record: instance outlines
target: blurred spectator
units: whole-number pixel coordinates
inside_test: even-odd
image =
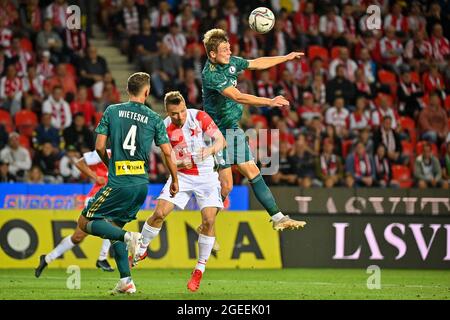
[[[433,57],[441,67],[445,67],[445,62],[446,56],[450,55],[450,43],[448,39],[444,37],[442,25],[437,24],[433,26],[433,32],[431,38],[431,43],[433,50]]]
[[[285,97],[289,101],[291,106],[296,109],[300,106],[300,89],[294,80],[292,73],[288,70],[284,70],[276,90],[277,90],[277,95],[281,95]]]
[[[421,111],[418,119],[419,129],[422,138],[433,143],[439,142],[439,144],[446,139],[448,130],[448,121],[447,115],[445,111],[440,105],[440,100],[438,94],[434,92],[430,95],[429,100],[429,106],[425,108]]]
[[[396,1],[397,2],[394,2],[391,8],[391,13],[386,16],[384,20],[384,27],[385,31],[388,27],[393,27],[394,31],[396,32],[400,32],[406,34],[408,31],[409,26],[407,17],[403,16],[402,14],[402,10],[400,2]]]
[[[326,188],[330,188],[339,185],[343,177],[343,166],[341,158],[333,152],[333,148],[334,148],[332,140],[326,138],[323,142],[323,151],[321,155],[317,157],[316,164],[316,175]]]
[[[328,139],[333,145],[334,147],[334,151],[337,155],[342,157],[342,141],[336,134],[336,130],[334,126],[330,125],[326,125],[325,128],[324,132],[322,132],[322,140]]]
[[[318,104],[323,108],[324,108],[327,102],[326,98],[327,96],[326,91],[326,87],[323,80],[324,79],[322,74],[315,74],[313,78],[311,85],[306,89],[312,93],[314,102]]]
[[[407,28],[410,33],[415,34],[419,32],[423,32],[426,30],[426,26],[427,22],[422,11],[422,9],[419,1],[413,1],[410,8],[409,15],[407,18],[407,24],[408,28]]]
[[[374,99],[376,97],[377,91],[376,84],[374,83],[369,83],[367,79],[363,69],[360,68],[355,71],[355,76],[354,74],[355,82],[355,86],[356,96],[363,96],[370,100]]]
[[[424,64],[428,62],[431,58],[433,53],[433,49],[431,43],[426,39],[426,35],[425,31],[418,31],[414,34],[412,39],[408,40],[405,46],[405,51],[404,55],[410,63],[414,63],[416,59],[419,63],[419,65],[422,69]]]
[[[333,46],[340,45],[345,45],[345,40],[341,38],[341,37],[344,32],[344,24],[341,16],[336,15],[335,8],[330,5],[326,10],[325,15],[321,16],[319,22],[319,30],[324,40],[324,44],[329,48]]]
[[[275,185],[296,185],[297,181],[297,176],[293,173],[294,165],[289,156],[289,144],[286,142],[280,142],[279,151],[278,155],[275,155],[275,159],[279,159],[279,169],[275,174],[270,176],[271,181],[270,182]]]
[[[373,140],[371,136],[371,132],[370,127],[366,127],[360,131],[359,136],[354,140],[353,144],[352,149],[355,149],[356,145],[361,142],[365,147],[367,153],[371,155],[373,155],[375,150],[374,148],[374,144]]]
[[[390,25],[385,28],[385,35],[380,41],[380,49],[383,65],[384,68],[388,69],[397,73],[403,62],[402,56],[404,49],[402,44],[397,38],[395,34],[396,30],[394,26]]]
[[[438,66],[434,63],[431,63],[429,72],[425,73],[424,72],[424,77],[423,82],[425,94],[430,94],[434,92],[438,93],[439,97],[444,100],[445,100],[446,96],[445,91],[445,84],[444,80],[442,76],[439,72]]]
[[[321,118],[319,117],[315,117],[304,127],[303,128],[302,133],[304,134],[306,142],[310,152],[315,156],[318,156],[320,151],[321,139],[322,127]]]
[[[142,19],[142,32],[134,37],[131,45],[132,47],[132,52],[135,52],[135,56],[138,69],[143,69],[145,65],[149,61],[152,56],[156,55],[158,48],[158,38],[156,33],[152,32],[151,23],[149,19]]]
[[[87,49],[88,45],[87,35],[83,29],[66,29],[65,37],[66,53],[70,58],[65,60],[69,60],[69,62],[76,66],[78,66],[82,58],[84,58],[86,49]]]
[[[54,148],[60,148],[62,140],[61,138],[60,131],[53,126],[52,125],[52,113],[43,113],[41,117],[41,122],[34,131],[32,140],[34,149],[39,149],[41,145],[45,142],[50,142]]]
[[[350,47],[350,48],[354,46],[356,44],[358,40],[357,35],[356,24],[355,19],[353,15],[354,11],[354,6],[350,3],[345,3],[343,6],[341,14],[344,28],[344,37],[346,41],[346,45]]]
[[[416,179],[418,187],[422,189],[430,187],[442,187],[447,190],[448,186],[448,183],[442,179],[442,172],[439,161],[432,153],[432,148],[430,143],[426,143],[423,148],[422,154],[417,157],[415,161],[414,175]]]
[[[414,119],[418,116],[421,106],[419,98],[423,96],[423,92],[419,86],[412,82],[411,73],[407,71],[403,71],[401,75],[400,82],[397,92],[398,97],[399,101],[399,105],[398,109],[400,114],[407,116]]]
[[[4,148],[4,147],[8,142],[9,136],[8,138],[8,133],[6,131],[5,127],[1,122],[0,125],[0,150]]]
[[[47,86],[49,91],[53,91],[53,87],[57,86],[62,88],[63,97],[67,97],[67,94],[75,95],[77,91],[77,88],[75,80],[72,76],[67,73],[67,67],[65,63],[61,63],[56,66],[56,73],[53,77],[48,80]]]
[[[375,174],[375,170],[372,156],[366,152],[365,146],[362,142],[358,142],[356,146],[354,152],[350,154],[347,158],[345,167],[346,173],[350,175],[353,179],[347,179],[346,182],[348,187],[352,186],[353,180],[356,186],[365,187],[370,187],[374,184]]]
[[[82,113],[85,119],[85,123],[89,126],[91,126],[93,122],[96,111],[92,102],[92,101],[88,100],[88,92],[86,86],[79,86],[76,99],[70,103],[71,114],[74,115],[78,113]]]
[[[9,162],[6,160],[4,160],[0,159],[0,183],[12,183],[16,182],[16,178],[9,172]]]
[[[183,79],[183,72],[180,57],[172,53],[165,43],[160,43],[158,54],[152,57],[144,70],[151,75],[152,89],[152,93],[159,99],[163,98],[164,93],[173,89],[176,88],[177,83],[177,79]]]
[[[64,130],[63,135],[64,140],[66,146],[74,146],[77,150],[81,152],[82,146],[87,146],[90,150],[94,150],[94,141],[93,132],[86,126],[85,121],[85,117],[83,113],[79,112],[79,113],[74,114],[74,117],[72,125]]]
[[[170,6],[168,2],[166,1],[161,1],[157,10],[154,10],[150,15],[150,19],[152,23],[152,27],[159,32],[164,33],[168,31],[170,25],[174,22],[174,18],[171,12],[170,11]]]
[[[373,59],[372,59],[368,48],[362,48],[360,52],[360,54],[358,64],[359,68],[364,70],[363,71],[365,76],[365,78],[369,84],[371,84],[375,82],[377,69],[376,68],[376,64]]]
[[[329,66],[329,73],[330,79],[333,79],[336,75],[336,69],[337,67],[342,65],[344,68],[344,72],[345,78],[352,82],[354,82],[355,78],[354,76],[356,71],[358,67],[354,60],[352,60],[349,56],[349,52],[347,48],[342,46],[339,50],[339,56],[331,61],[331,62]]]
[[[202,54],[202,49],[200,45],[196,45],[191,47],[191,48],[187,50],[187,54],[184,58],[183,63],[183,67],[185,70],[188,69],[193,69],[195,73],[195,77],[196,79],[201,81],[201,77],[202,71],[206,61],[206,57]]]
[[[195,78],[195,73],[193,69],[189,69],[185,71],[185,77],[184,81],[180,85],[179,90],[186,99],[186,103],[189,108],[194,108],[198,109],[201,107],[202,99],[202,95],[201,82]]]
[[[382,124],[382,120],[385,116],[389,116],[391,119],[391,127],[396,131],[398,124],[398,116],[393,108],[392,104],[392,99],[388,96],[384,94],[379,94],[379,105],[376,105],[376,110],[373,111],[371,121],[373,127],[377,128]]]
[[[41,62],[38,63],[36,69],[37,67],[37,73],[42,76],[46,79],[53,77],[55,73],[54,66],[50,61],[50,57],[51,57],[50,51],[46,50],[41,53]]]
[[[395,182],[391,180],[392,176],[391,163],[387,155],[386,148],[384,144],[379,144],[376,149],[376,152],[374,156],[375,173],[376,181],[375,180],[376,185],[381,187],[398,186]]]
[[[2,47],[6,49],[9,49],[11,46],[11,42],[13,35],[12,29],[8,28],[8,20],[6,19],[0,19],[0,47]]]
[[[359,96],[356,100],[356,108],[354,112],[352,112],[348,118],[349,123],[348,128],[350,130],[350,134],[355,137],[359,135],[359,131],[370,126],[370,113],[367,109],[367,104],[366,100],[364,96]]]
[[[59,183],[64,182],[59,174],[59,171],[57,165],[58,157],[55,149],[50,142],[43,142],[42,149],[38,151],[35,155],[33,160],[33,164],[39,167],[42,171],[44,175],[44,183]]]
[[[322,39],[319,34],[319,18],[315,11],[314,6],[314,2],[308,1],[305,5],[304,11],[298,10],[294,17],[294,26],[296,30],[299,40],[300,48],[304,49],[311,45],[322,45]]]
[[[105,75],[108,71],[108,66],[106,60],[102,57],[97,54],[97,49],[91,45],[87,50],[87,56],[81,60],[80,65],[80,77],[81,75],[80,83],[88,87],[93,86],[94,98],[100,98],[102,94],[103,90],[103,79]]]
[[[45,95],[44,89],[44,85],[45,77],[41,75],[36,72],[36,68],[33,64],[28,67],[28,72],[27,77],[23,78],[23,89],[27,94],[32,96],[34,100],[42,101]]]
[[[199,21],[195,16],[193,12],[193,8],[191,4],[187,3],[186,2],[183,6],[182,10],[175,19],[175,21],[182,30],[195,29],[193,30],[198,31],[199,25]],[[202,9],[199,7],[196,10]]]
[[[28,35],[28,39],[34,39],[36,34],[38,30],[41,30],[42,26],[42,14],[41,10],[39,6],[39,0],[30,0],[20,4],[19,9],[19,13],[20,17],[21,25]]]
[[[15,66],[12,64],[7,67],[6,75],[0,79],[0,107],[10,112],[11,116],[14,116],[15,113],[21,109],[21,101],[23,90],[23,84],[21,79],[17,75]]]
[[[42,171],[40,167],[36,165],[33,165],[30,170],[29,172],[28,170],[27,176],[25,180],[25,182],[29,183],[38,184],[43,184],[44,182],[44,176]]]
[[[283,55],[287,54],[292,51],[292,42],[289,37],[287,33],[283,31],[283,27],[282,22],[277,19],[274,26],[273,31],[267,34],[265,51],[271,55]]]
[[[246,59],[252,59],[257,58],[263,55],[263,54],[262,50],[260,50],[260,45],[256,36],[256,33],[249,27],[247,27],[239,43],[241,52],[241,57],[245,58]]]
[[[31,168],[31,158],[28,150],[21,146],[19,139],[19,134],[16,132],[11,132],[9,135],[8,145],[3,148],[0,152],[0,160],[9,163],[9,173],[15,177],[19,181],[23,181],[25,174],[25,172]]]
[[[385,116],[382,121],[382,125],[374,133],[373,139],[375,148],[376,151],[382,143],[386,148],[386,154],[389,160],[395,163],[399,163],[403,162],[401,155],[402,151],[402,147],[399,136],[396,131],[392,129],[392,118],[389,116]]]
[[[343,97],[336,97],[334,100],[334,105],[327,110],[325,114],[325,120],[326,124],[333,125],[336,129],[336,133],[338,137],[344,138],[348,136],[347,123],[349,115],[349,111],[346,109],[344,107],[345,102]]]
[[[303,124],[307,126],[309,122],[313,120],[314,118],[318,118],[320,121],[323,117],[322,116],[321,110],[322,112],[320,105],[319,105],[315,103],[314,102],[313,96],[311,92],[305,91],[303,94],[303,106],[299,107],[297,111],[299,116],[303,123]]]
[[[80,158],[80,154],[77,150],[73,145],[68,145],[66,149],[66,153],[61,159],[59,163],[59,171],[64,181],[70,183],[79,182],[81,173],[75,165],[76,161]]]
[[[9,58],[5,53],[5,52],[4,48],[0,45],[0,78],[6,74],[7,66],[11,63]]]
[[[134,37],[138,35],[140,30],[141,22],[147,14],[146,7],[136,4],[134,0],[124,0],[122,9],[118,12],[117,17],[115,22],[117,34],[119,40],[122,53],[128,54],[129,60],[130,62],[132,56],[131,54],[132,50],[130,50],[130,42]]]
[[[164,36],[162,40],[167,46],[173,54],[183,57],[185,54],[185,50],[187,42],[186,43],[186,38],[182,32],[181,33],[180,28],[177,23],[172,23],[170,26],[170,32]]]
[[[66,21],[68,16],[67,12],[67,8],[68,6],[66,2],[66,0],[55,0],[54,2],[47,6],[45,13],[45,18],[50,21],[56,30],[61,34],[62,34],[66,26]]]
[[[52,92],[52,93],[48,99],[43,103],[42,110],[43,113],[50,113],[52,116],[52,126],[60,130],[69,127],[72,122],[72,117],[69,104],[63,99],[63,92],[61,86],[54,86]]]
[[[61,38],[58,33],[53,31],[52,24],[52,20],[46,19],[43,25],[43,29],[37,34],[36,43],[37,52],[48,51],[54,56],[52,58],[57,59],[53,62],[60,62],[61,55],[63,47],[63,43]]]
[[[348,80],[345,76],[345,68],[342,64],[337,66],[336,76],[332,79],[327,82],[326,87],[326,100],[330,105],[335,101],[336,97],[343,97],[346,105],[353,104],[355,96],[355,91],[354,84]]]
[[[31,53],[23,49],[21,45],[21,38],[16,36],[12,40],[11,48],[8,50],[6,52],[12,63],[14,63],[17,71],[17,76],[22,77],[27,75],[27,66],[33,63],[33,57]]]
[[[113,83],[108,83],[108,81],[105,85],[102,97],[100,100],[96,101],[96,110],[99,112],[104,112],[104,111],[109,105],[119,103],[120,101],[120,94],[117,89]]]
[[[298,137],[295,143],[295,147],[292,155],[290,159],[293,164],[293,172],[297,177],[297,185],[304,188],[310,188],[315,178],[315,170],[314,155],[310,152],[306,142],[305,136],[301,134]]]

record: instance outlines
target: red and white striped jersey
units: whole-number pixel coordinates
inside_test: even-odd
[[[101,159],[97,152],[95,151],[91,151],[86,153],[85,154],[84,152],[83,157],[86,162],[86,163],[95,174],[99,177],[101,177],[105,178],[107,184],[108,176],[108,169]],[[94,195],[104,186],[97,183],[95,183],[92,188],[89,192],[87,196],[90,197],[94,196]],[[109,157],[111,156],[111,150],[107,149],[108,158]]]
[[[13,36],[11,29],[7,28],[2,28],[4,29],[0,29],[0,46],[2,46],[4,48],[9,49],[11,45],[12,36]]]
[[[182,129],[172,123],[170,117],[167,117],[164,121],[172,148],[176,156],[177,160],[190,159],[194,165],[189,169],[181,169],[177,171],[189,175],[202,175],[211,174],[214,169],[214,160],[212,155],[202,161],[197,158],[201,153],[202,148],[208,147],[205,138],[213,136],[216,130],[218,130],[217,126],[211,118],[206,112],[194,109],[187,109],[187,117]]]

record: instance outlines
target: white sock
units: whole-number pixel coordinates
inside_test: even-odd
[[[132,278],[130,277],[123,277],[125,278],[120,278],[120,280],[122,284],[126,284],[132,281]]]
[[[110,240],[108,239],[104,239],[102,243],[102,246],[100,251],[98,260],[102,261],[107,259],[107,255],[109,251],[111,244]]]
[[[150,226],[146,221],[144,225],[143,225],[141,233],[143,238],[142,243],[143,244],[139,249],[139,255],[143,255],[147,249],[149,244],[153,239],[157,237],[161,229],[162,228],[157,228]]]
[[[66,252],[72,249],[75,245],[71,240],[71,236],[67,236],[48,254],[46,255],[45,260],[48,265],[50,263]]]
[[[207,235],[200,234],[198,240],[199,254],[199,258],[196,266],[195,269],[197,269],[204,273],[207,261],[209,258],[215,241],[215,237],[205,236]]]
[[[284,216],[285,215],[280,212],[276,213],[275,215],[271,216],[272,221],[277,222],[281,220]]]

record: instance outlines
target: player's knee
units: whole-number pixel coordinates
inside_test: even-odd
[[[215,220],[215,216],[209,216],[207,217],[203,217],[202,223],[203,227],[209,230],[213,228],[214,226]]]
[[[152,217],[152,221],[158,223],[162,223],[164,220],[166,216],[162,210],[156,209]]]

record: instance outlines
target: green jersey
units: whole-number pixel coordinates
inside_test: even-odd
[[[148,183],[148,168],[149,156],[153,140],[157,146],[169,142],[165,126],[163,121],[159,115],[143,104],[135,102],[128,102],[119,104],[111,105],[105,110],[102,118],[95,131],[100,134],[108,136],[111,144],[111,157],[109,162],[108,177],[108,186],[113,187],[123,187],[140,184]]]
[[[202,72],[202,89],[204,110],[210,115],[221,131],[225,134],[226,129],[235,129],[239,127],[238,124],[242,116],[243,106],[231,99],[221,94],[223,90],[231,86],[236,87],[238,75],[249,66],[249,62],[243,58],[232,56],[229,63],[225,65],[213,64],[208,60]]]

